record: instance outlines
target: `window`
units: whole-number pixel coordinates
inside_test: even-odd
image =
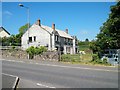
[[[58,41],[59,38],[56,34],[55,39],[55,41]]]
[[[66,38],[66,42],[68,42],[68,38]]]
[[[36,42],[36,36],[34,36],[34,42]]]
[[[29,42],[32,42],[32,37],[29,37]]]
[[[65,39],[64,37],[64,41],[65,43]]]

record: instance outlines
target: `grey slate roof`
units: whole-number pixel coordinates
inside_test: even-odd
[[[55,29],[61,37],[63,37],[73,39],[71,36],[64,31],[56,29]],[[54,32],[53,31],[53,29],[51,27],[42,25],[40,26],[42,27],[48,31],[50,33]]]

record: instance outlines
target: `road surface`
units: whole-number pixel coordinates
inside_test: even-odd
[[[18,76],[20,79],[20,81],[18,85],[18,88],[118,88],[118,72],[117,68],[113,67],[107,67],[83,65],[76,65],[51,62],[47,62],[41,61],[42,62],[30,61],[25,61],[7,60],[3,60],[2,63],[2,72],[8,74]]]

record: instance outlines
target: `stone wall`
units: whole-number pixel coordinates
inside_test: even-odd
[[[5,58],[13,59],[28,59],[28,53],[27,55],[26,51],[22,50],[15,50],[17,49],[13,50],[11,49],[9,50],[2,50],[2,58],[3,58],[7,59]],[[58,52],[54,51],[53,52],[49,51],[47,52],[42,53],[44,54],[39,55],[35,55],[33,59],[36,60],[44,60],[57,61],[59,60],[59,56]]]
[[[44,52],[42,55],[38,55],[34,56],[34,59],[39,60],[47,60],[58,61],[59,60],[59,56],[58,52],[54,51],[53,52],[49,51],[48,52]]]
[[[27,59],[27,55],[26,51],[20,50],[15,50],[9,49],[11,50],[2,50],[2,58],[16,59]]]

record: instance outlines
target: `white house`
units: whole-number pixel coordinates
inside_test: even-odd
[[[2,27],[0,27],[0,38],[6,37],[10,37],[10,33]]]
[[[45,46],[49,49],[48,50],[52,51],[50,50],[59,50],[63,52],[65,54],[76,54],[78,50],[77,41],[77,39],[74,35],[73,37],[68,34],[68,29],[66,29],[66,32],[64,31],[59,30],[55,28],[55,24],[52,24],[52,27],[44,26],[46,25],[41,25],[41,24],[40,20],[36,20],[38,21],[30,27],[23,35],[21,39],[22,43],[21,42],[22,46],[22,47],[24,50],[31,46],[37,47],[40,46]]]

